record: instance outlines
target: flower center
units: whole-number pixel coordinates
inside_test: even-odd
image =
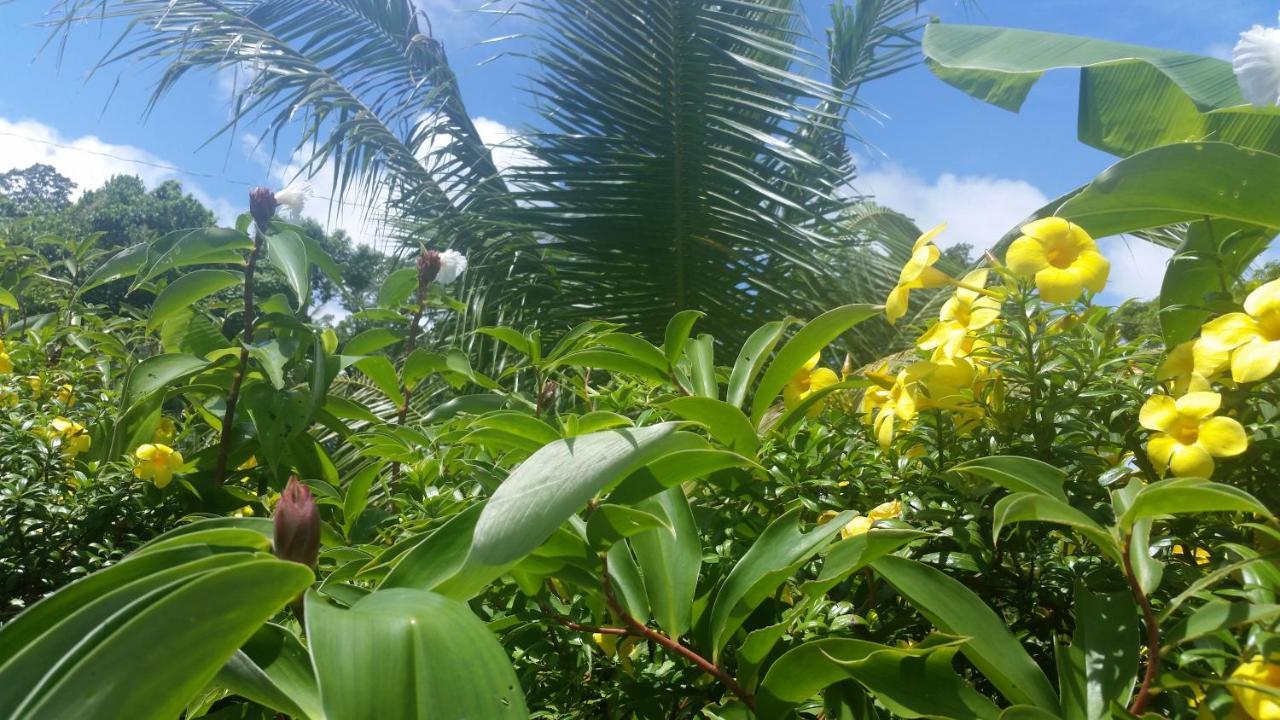
[[[1071,266],[1077,258],[1079,253],[1076,249],[1063,242],[1055,242],[1049,244],[1046,250],[1046,257],[1050,265],[1059,269],[1065,269]]]
[[[1200,423],[1197,419],[1182,417],[1175,421],[1169,430],[1169,434],[1182,445],[1193,445],[1198,441],[1199,428]]]
[[[1260,333],[1268,342],[1280,340],[1280,311],[1267,309],[1257,318],[1258,328]]]

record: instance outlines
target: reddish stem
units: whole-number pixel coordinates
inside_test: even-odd
[[[249,346],[252,342],[253,336],[254,306],[253,297],[255,268],[265,234],[265,229],[255,223],[254,243],[247,259],[244,289],[244,326],[242,336],[242,344],[238,364],[228,396],[223,418],[217,459],[214,476],[215,482],[220,485],[225,482],[226,472],[232,432],[239,397],[249,358]]]
[[[1155,679],[1158,675],[1161,661],[1159,626],[1149,599],[1143,591],[1134,571],[1130,557],[1132,545],[1132,536],[1128,536],[1122,556],[1122,561],[1125,575],[1135,599],[1141,608],[1146,631],[1148,656],[1147,664],[1139,690],[1127,711],[1133,715],[1141,715],[1145,710],[1150,697],[1150,691]]]

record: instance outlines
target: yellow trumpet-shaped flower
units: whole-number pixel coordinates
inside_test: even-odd
[[[1062,218],[1050,217],[1029,223],[1021,228],[1023,235],[1012,242],[1006,255],[1006,264],[1014,273],[1033,278],[1042,298],[1047,301],[1057,303],[1073,302],[1086,289],[1098,293],[1106,286],[1110,266],[1107,260],[1098,250],[1096,243],[1082,228]]]
[[[917,415],[920,398],[919,393],[919,380],[927,369],[928,363],[916,363],[900,371],[894,383],[889,389],[887,398],[877,411],[873,424],[873,430],[880,445],[887,448],[891,443],[897,431],[909,427]]]
[[[989,326],[999,318],[1000,302],[995,298],[979,291],[986,286],[989,272],[986,268],[969,272],[962,280],[952,296],[944,304],[939,315],[939,320],[943,322],[955,322],[969,330],[977,330]]]
[[[34,397],[42,394],[44,386],[44,381],[39,375],[31,375],[24,378]]]
[[[1229,351],[1197,339],[1184,342],[1171,349],[1166,358],[1157,370],[1157,379],[1164,381],[1173,380],[1172,390],[1175,395],[1182,395],[1191,392],[1210,390],[1212,381],[1218,377],[1229,365],[1231,355]]]
[[[181,453],[166,445],[149,443],[139,446],[135,453],[138,462],[135,466],[133,472],[136,477],[146,480],[152,480],[157,488],[164,488],[171,482],[173,475],[183,464],[183,458]]]
[[[855,517],[842,528],[840,532],[842,538],[846,539],[864,534],[870,530],[875,523],[881,520],[894,519],[901,517],[902,506],[900,501],[894,500],[877,506],[866,514]]]
[[[13,364],[9,355],[0,346],[0,374],[13,372]]]
[[[1243,427],[1233,418],[1214,416],[1221,404],[1221,396],[1215,392],[1190,392],[1177,399],[1164,395],[1153,396],[1141,407],[1139,419],[1142,426],[1157,433],[1148,441],[1147,454],[1153,465],[1161,472],[1170,469],[1174,475],[1208,478],[1214,473],[1214,457],[1229,457],[1241,454],[1247,449],[1248,441]]]
[[[864,375],[874,384],[865,389],[859,404],[858,411],[863,417],[865,422],[872,423],[876,412],[890,400],[890,391],[896,380],[895,376],[888,372],[888,363],[882,363],[878,369],[873,371],[865,371]]]
[[[839,378],[835,372],[827,368],[817,368],[820,358],[820,353],[814,355],[794,374],[785,387],[783,393],[785,406],[789,409],[795,408],[816,392],[839,382]],[[812,405],[805,414],[811,419],[818,417],[825,402],[820,400]]]
[[[913,289],[941,287],[952,282],[951,278],[932,266],[941,258],[941,253],[932,240],[947,228],[944,222],[921,235],[914,243],[911,256],[900,272],[899,281],[886,300],[886,317],[890,323],[896,323],[907,311],[910,291]]]
[[[74,389],[71,384],[62,384],[55,394],[55,399],[68,408],[72,407],[75,404]]]
[[[85,428],[80,424],[64,417],[56,417],[51,421],[49,435],[60,439],[62,452],[66,456],[73,459],[77,455],[90,449],[91,445],[91,438]]]
[[[1248,295],[1244,303],[1245,312],[1229,313],[1204,324],[1201,332],[1202,340],[1214,349],[1230,351],[1230,362],[1232,378],[1236,383],[1252,382],[1263,379],[1273,374],[1280,365],[1280,278],[1258,287]]]
[[[1234,684],[1229,687],[1239,708],[1254,720],[1280,720],[1280,698],[1259,690]],[[1251,685],[1260,686],[1274,690],[1280,689],[1280,664],[1267,661],[1259,656],[1238,666],[1231,675],[1231,680]]]

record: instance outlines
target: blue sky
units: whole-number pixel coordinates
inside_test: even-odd
[[[143,120],[156,69],[131,63],[85,78],[117,31],[90,25],[78,29],[59,64],[56,46],[40,52],[49,34],[37,24],[50,0],[0,4],[0,67],[7,68],[0,89],[0,169],[48,161],[85,186],[94,187],[113,173],[132,172],[151,183],[178,178],[225,219],[239,210],[249,185],[280,182],[288,149],[272,161],[264,147],[254,151],[239,137],[223,137],[201,148],[226,119],[226,91],[215,75],[193,77],[177,87]],[[952,224],[946,240],[985,247],[1011,225],[1047,199],[1089,180],[1114,160],[1075,141],[1077,72],[1048,74],[1018,115],[976,102],[937,80],[923,67],[918,67],[870,86],[863,95],[885,118],[854,117],[855,129],[866,139],[857,188],[929,225],[946,219]],[[968,0],[933,0],[922,5],[945,22],[966,22],[1078,34],[1227,57],[1239,33],[1254,24],[1276,25],[1278,5],[1272,0]],[[535,121],[526,92],[529,62],[510,55],[483,64],[504,46],[481,44],[487,38],[521,32],[525,20],[474,13],[482,0],[419,0],[460,77],[467,105],[489,141],[497,142]],[[1102,245],[1115,266],[1110,299],[1129,295],[1150,296],[1158,290],[1163,254],[1151,247],[1116,239]],[[366,240],[376,240],[376,231],[350,212],[340,217],[326,216],[323,200],[312,207],[324,223],[344,227]],[[825,31],[828,0],[805,0],[815,37]]]

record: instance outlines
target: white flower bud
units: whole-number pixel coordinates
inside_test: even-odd
[[[462,275],[467,270],[467,260],[465,256],[453,250],[446,250],[440,254],[440,268],[435,280],[442,284],[447,284],[452,282]]]
[[[298,221],[306,200],[310,195],[312,190],[309,182],[295,182],[275,193],[275,199],[278,206],[287,209],[291,220]]]

